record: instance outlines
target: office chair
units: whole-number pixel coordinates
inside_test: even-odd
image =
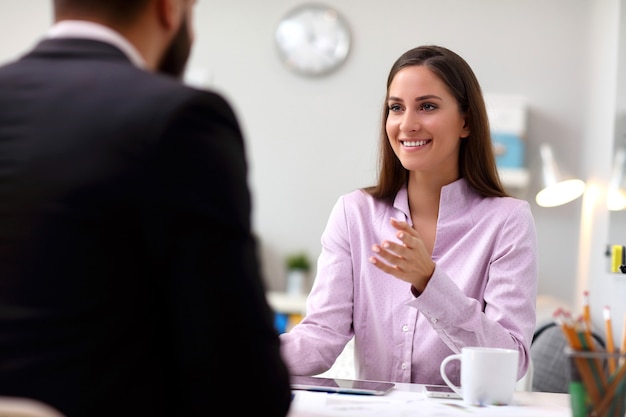
[[[536,330],[530,350],[531,358],[534,365],[534,374],[532,384],[532,391],[562,393],[568,393],[569,373],[569,368],[568,359],[565,353],[565,348],[568,344],[561,328],[553,321],[551,321]],[[594,343],[599,348],[604,348],[604,342],[602,338],[592,331]]]

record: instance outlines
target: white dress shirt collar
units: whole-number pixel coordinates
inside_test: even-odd
[[[46,37],[49,38],[77,38],[97,40],[111,44],[120,49],[130,60],[135,65],[140,68],[145,68],[145,62],[143,58],[134,46],[125,38],[120,34],[110,28],[100,24],[92,22],[77,20],[63,20],[53,25],[48,31]]]

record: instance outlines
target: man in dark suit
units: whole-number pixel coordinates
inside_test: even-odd
[[[45,38],[21,58],[0,68],[0,396],[28,397],[48,403],[69,417],[126,416],[213,416],[217,409],[255,407],[265,415],[286,416],[290,402],[289,375],[280,355],[278,335],[273,326],[273,314],[265,296],[255,240],[251,230],[251,206],[242,133],[231,107],[220,95],[184,86],[179,79],[191,48],[193,0],[55,0],[55,23]],[[226,402],[238,393],[241,402]]]

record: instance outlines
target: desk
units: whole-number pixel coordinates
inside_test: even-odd
[[[451,417],[458,416],[529,417],[571,417],[569,394],[516,391],[513,405],[481,407],[466,406],[461,400],[435,399],[425,397],[421,384],[396,383],[396,388],[384,396],[365,396],[303,391],[294,391],[295,395],[288,417],[358,417],[362,416],[383,417]]]

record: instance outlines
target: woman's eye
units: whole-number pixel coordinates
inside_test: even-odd
[[[397,104],[392,104],[388,106],[389,110],[393,112],[397,112],[401,110],[401,106]]]
[[[423,110],[427,111],[431,111],[436,109],[437,107],[434,105],[429,103],[425,103],[421,106]]]

